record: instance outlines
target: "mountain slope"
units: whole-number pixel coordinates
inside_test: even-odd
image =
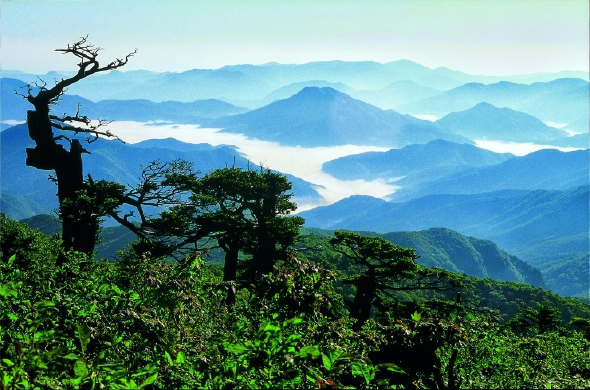
[[[401,203],[392,203],[365,196],[353,196],[329,206],[319,207],[299,214],[306,220],[306,226],[327,229],[344,229],[383,232],[420,230],[438,227],[450,228],[464,234],[494,241],[503,249],[511,251],[521,250],[549,239],[562,239],[589,233],[589,186],[585,186],[565,191],[523,191],[509,190],[489,193],[469,195],[431,195]],[[562,252],[567,252],[567,245],[561,248]]]
[[[497,280],[523,282],[539,287],[545,287],[541,272],[518,258],[502,250],[492,241],[479,239],[462,235],[450,229],[434,228],[416,232],[395,232],[383,234],[383,238],[402,246],[412,247],[420,257],[419,262],[430,267],[437,267],[478,277],[489,277]]]
[[[222,127],[225,131],[242,133],[251,137],[278,142],[285,145],[313,147],[343,145],[347,144],[401,146],[412,143],[422,143],[439,138],[460,141],[466,140],[459,136],[446,134],[429,122],[402,115],[394,111],[385,111],[330,88],[306,87],[294,96],[284,100],[280,100],[262,108],[242,114],[213,121],[205,124],[214,127]]]
[[[562,190],[579,186],[589,185],[589,165],[588,150],[583,150],[571,152],[562,152],[552,149],[546,149],[520,157],[514,157],[499,164],[472,168],[457,172],[429,181],[400,182],[401,189],[392,194],[391,199],[398,201],[403,201],[431,194],[472,194],[490,192],[508,189],[531,190],[541,189]]]
[[[568,136],[565,131],[548,126],[533,116],[507,108],[499,108],[484,102],[464,111],[451,113],[435,122],[452,133],[458,134],[473,140],[497,140],[519,142],[533,142],[540,143]]]
[[[502,250],[493,242],[463,235],[453,230],[441,228],[435,228],[421,231],[379,233],[360,231],[363,235],[381,237],[397,245],[413,248],[418,256],[417,262],[428,267],[434,267],[481,278],[487,277],[498,280],[522,282],[543,288],[547,287],[539,270],[527,264],[518,258]],[[319,255],[316,249],[307,252],[305,248],[327,248],[318,260],[328,263],[330,268],[338,268],[344,273],[349,272],[350,264],[345,261],[340,260],[340,255],[334,252],[330,253],[329,239],[333,236],[333,231],[314,228],[302,228],[301,239],[297,247],[301,251],[312,258]]]
[[[379,178],[384,179],[391,179],[411,175],[420,175],[424,181],[427,177],[433,179],[454,171],[475,167],[498,164],[514,156],[510,154],[499,154],[467,144],[460,144],[443,140],[435,140],[425,144],[408,145],[400,149],[393,149],[386,152],[370,152],[347,156],[330,161],[323,165],[323,170],[336,178],[347,180],[362,179],[370,180]]]

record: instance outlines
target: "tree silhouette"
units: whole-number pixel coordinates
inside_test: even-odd
[[[83,148],[79,139],[64,135],[68,132],[75,134],[88,134],[87,142],[91,143],[100,136],[115,137],[110,131],[102,129],[106,122],[99,120],[93,122],[86,116],[79,115],[79,106],[76,114],[59,116],[51,114],[51,106],[57,103],[67,87],[93,74],[117,69],[127,64],[129,59],[136,51],[128,54],[122,59],[117,59],[102,67],[98,61],[98,54],[101,49],[88,43],[86,36],[66,48],[55,50],[67,54],[71,54],[79,59],[78,70],[74,76],[56,81],[54,86],[50,88],[42,81],[28,85],[26,95],[18,93],[34,105],[34,110],[27,111],[27,123],[30,137],[35,143],[35,148],[26,148],[26,165],[39,169],[54,171],[59,203],[59,211],[62,221],[62,231],[63,243],[66,250],[72,249],[89,254],[93,252],[98,228],[98,215],[93,212],[80,212],[80,201],[85,191],[83,175],[82,153],[90,153]],[[53,129],[67,132],[56,136]],[[66,145],[58,143],[58,141],[65,141]]]
[[[180,162],[175,163],[163,169],[156,175],[140,186],[146,190],[134,192],[150,195],[155,189],[169,187],[167,194],[173,189],[179,194],[184,193],[187,199],[177,199],[176,204],[169,202],[170,207],[154,218],[141,218],[140,225],[134,225],[114,215],[115,219],[126,225],[143,239],[143,249],[160,254],[185,253],[199,249],[199,241],[207,237],[213,239],[225,253],[224,280],[229,285],[237,280],[239,253],[243,252],[252,256],[246,267],[245,278],[250,282],[255,282],[263,274],[270,272],[278,258],[286,258],[285,250],[293,244],[301,226],[304,222],[302,218],[288,215],[297,208],[291,200],[291,184],[285,176],[267,169],[254,170],[231,167],[213,170],[199,179],[195,173]],[[135,196],[135,204],[125,198],[124,203],[139,206],[146,201]],[[229,286],[227,303],[231,305],[234,295],[234,286]]]

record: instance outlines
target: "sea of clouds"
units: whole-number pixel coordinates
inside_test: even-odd
[[[117,121],[110,124],[111,131],[124,141],[131,144],[150,139],[174,138],[182,142],[194,144],[205,143],[215,146],[220,145],[232,145],[253,163],[278,171],[291,174],[318,186],[317,190],[323,198],[322,202],[311,204],[299,204],[298,211],[306,210],[314,207],[333,203],[353,195],[367,195],[387,200],[387,196],[395,192],[399,187],[391,180],[339,180],[322,171],[323,163],[340,157],[372,151],[388,151],[388,148],[372,146],[346,145],[331,147],[317,147],[311,148],[284,146],[277,143],[250,138],[242,134],[226,133],[214,128],[202,128],[197,125],[164,123],[147,123],[127,121]],[[546,148],[555,148],[565,151],[576,150],[572,148],[557,148],[552,146],[523,143],[478,140],[476,146],[500,153],[510,153],[521,156]]]

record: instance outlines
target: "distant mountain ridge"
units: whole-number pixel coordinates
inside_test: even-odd
[[[340,201],[329,206],[324,206],[299,213],[306,221],[306,226],[327,229],[343,229],[382,232],[422,230],[437,227],[449,228],[464,234],[494,241],[505,250],[520,250],[548,239],[566,238],[589,233],[589,185],[563,191],[551,191],[545,190],[527,191],[507,190],[480,194],[458,195],[430,195],[400,203],[392,203],[366,196],[354,196]]]
[[[587,133],[590,115],[590,99],[589,95],[590,85],[587,80],[572,78],[566,78],[545,82],[538,82],[530,84],[520,84],[504,81],[486,85],[481,83],[468,83],[445,92],[439,95],[427,98],[398,108],[402,112],[414,114],[431,114],[441,116],[454,112],[467,110],[482,102],[486,102],[498,107],[505,107],[526,113],[544,121],[551,121],[555,123],[564,123],[571,124],[570,129]]]
[[[434,139],[446,139],[458,141],[470,142],[462,137],[445,133],[428,121],[424,121],[389,110],[385,111],[369,104],[355,99],[332,88],[305,87],[301,91],[287,99],[277,101],[265,107],[241,114],[205,122],[205,126],[222,127],[224,131],[242,133],[250,137],[278,142],[285,145],[310,147],[344,145],[348,144],[382,146],[401,146],[412,143],[424,143]]]
[[[386,152],[368,152],[355,155],[351,155],[332,160],[324,164],[322,169],[334,177],[345,180],[364,179],[370,180],[375,179],[391,179],[415,175],[420,175],[421,180],[436,179],[449,173],[470,168],[498,164],[515,156],[511,154],[500,154],[468,144],[462,144],[438,139],[425,144],[412,144],[399,149],[392,149]]]
[[[464,111],[451,113],[436,121],[437,124],[455,134],[461,135],[472,140],[488,140],[542,143],[565,137],[567,136],[567,132],[553,127],[549,127],[538,119],[525,113],[506,108],[499,108],[486,102],[482,102]]]
[[[80,114],[93,119],[99,118],[107,120],[129,120],[142,122],[164,120],[186,123],[198,123],[208,118],[214,118],[246,112],[245,108],[235,106],[220,100],[210,99],[190,102],[166,101],[158,103],[143,99],[123,100],[106,100],[94,102],[77,95],[64,94],[54,109],[55,112],[75,113],[80,103]],[[25,92],[21,89],[27,85],[19,80],[2,78],[0,84],[2,105],[1,120],[26,120],[26,111],[34,108],[26,99],[15,94],[14,91]]]
[[[539,189],[556,190],[564,190],[575,187],[588,185],[590,168],[588,150],[583,150],[568,152],[563,152],[553,149],[545,149],[523,156],[514,157],[497,164],[477,167],[473,167],[428,181],[411,182],[391,195],[391,199],[397,201],[403,201],[430,194],[474,194],[513,189],[522,190],[535,190]]]
[[[423,87],[444,91],[457,87],[469,82],[492,83],[504,80],[524,83],[553,81],[558,78],[573,77],[588,79],[588,72],[564,72],[528,75],[504,76],[476,76],[442,67],[432,69],[407,59],[385,63],[366,61],[325,61],[300,64],[288,64],[270,63],[262,65],[231,65],[216,69],[193,69],[178,73],[170,72],[161,73],[142,70],[121,72],[116,71],[94,77],[72,86],[70,92],[94,101],[115,99],[119,100],[136,99],[148,99],[156,102],[168,100],[176,100],[185,102],[206,99],[219,99],[235,104],[240,101],[259,100],[276,90],[287,85],[315,80],[321,80],[331,83],[343,83],[357,90],[380,90],[393,83],[400,81],[411,81]],[[37,76],[19,72],[3,71],[5,77],[17,78],[28,82],[37,80]],[[62,73],[54,72],[40,77],[48,81],[62,77]]]

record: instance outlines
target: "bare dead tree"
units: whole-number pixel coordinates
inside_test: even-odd
[[[73,55],[79,59],[78,70],[74,76],[56,81],[54,86],[50,88],[42,81],[27,85],[27,95],[22,94],[35,108],[27,112],[27,123],[30,137],[35,143],[35,147],[26,149],[27,156],[26,164],[38,169],[54,171],[62,221],[62,233],[65,250],[72,249],[89,254],[93,252],[98,226],[98,216],[76,213],[76,201],[83,188],[83,178],[82,153],[90,153],[83,148],[80,140],[64,134],[54,135],[54,129],[76,134],[88,134],[87,142],[94,142],[99,136],[108,137],[115,137],[110,131],[104,130],[104,126],[109,123],[100,120],[93,122],[88,117],[80,115],[79,106],[75,115],[52,115],[51,106],[57,103],[67,87],[93,74],[113,70],[124,66],[137,51],[131,52],[121,59],[116,59],[102,67],[98,60],[99,48],[88,43],[86,36],[66,48],[55,50],[62,53]],[[69,144],[69,150],[55,141],[66,140]]]

